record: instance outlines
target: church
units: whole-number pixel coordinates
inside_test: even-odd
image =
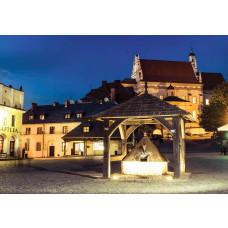
[[[191,135],[201,135],[207,133],[199,125],[199,117],[202,111],[203,105],[208,105],[211,91],[219,84],[226,81],[221,73],[216,73],[200,72],[198,69],[195,54],[191,51],[189,55],[189,61],[170,61],[160,60],[140,59],[139,55],[136,55],[134,59],[131,77],[125,79],[120,82],[116,80],[115,83],[102,82],[102,86],[97,89],[94,89],[83,98],[82,97],[83,102],[94,101],[99,97],[99,99],[109,99],[119,104],[136,96],[144,93],[145,89],[145,82],[147,82],[148,88],[148,93],[153,95],[192,114],[195,121],[191,123],[186,123],[186,134]],[[126,99],[119,99],[122,97]]]

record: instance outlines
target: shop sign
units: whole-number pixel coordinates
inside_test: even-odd
[[[18,133],[18,132],[17,128],[9,127],[0,127],[0,131],[4,132],[17,133]]]

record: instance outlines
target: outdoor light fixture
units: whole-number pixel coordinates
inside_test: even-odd
[[[117,176],[113,176],[113,179],[116,180],[120,177]]]
[[[170,130],[171,133],[175,133],[177,131],[173,129],[174,130]]]
[[[172,178],[174,177],[170,176],[166,178],[168,179],[166,180],[170,180],[169,181],[174,179]]]

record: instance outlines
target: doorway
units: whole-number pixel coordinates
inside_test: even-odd
[[[0,153],[3,153],[3,151],[4,139],[1,135],[0,137]]]
[[[84,155],[84,142],[76,142],[74,143],[73,144],[73,149],[71,153],[71,155]]]
[[[15,140],[14,137],[11,137],[10,142],[10,157],[14,157],[15,144]]]
[[[55,153],[55,146],[49,146],[49,155],[50,157],[54,157]]]

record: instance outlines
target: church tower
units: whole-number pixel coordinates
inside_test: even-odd
[[[194,72],[197,73],[198,70],[196,60],[195,55],[192,51],[192,48],[191,51],[189,55],[189,62],[191,62]]]
[[[133,65],[132,73],[131,78],[136,80],[137,82],[141,80],[143,80],[143,76],[140,62],[139,55],[135,55],[135,57]]]

